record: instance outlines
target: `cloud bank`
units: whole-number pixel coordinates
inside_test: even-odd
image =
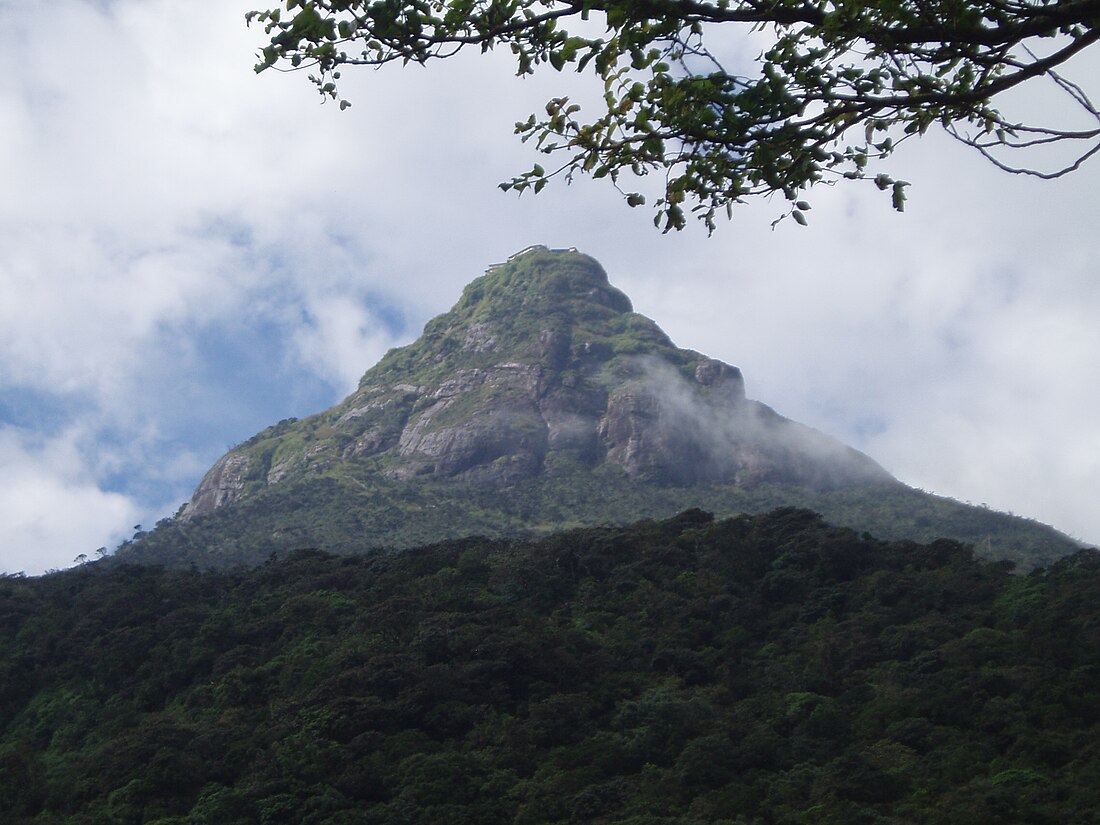
[[[224,448],[281,418],[308,414],[336,402],[388,347],[409,341],[487,265],[533,243],[579,248],[599,259],[640,311],[656,319],[675,341],[743,368],[751,396],[865,451],[906,482],[1053,523],[1085,539],[1100,540],[1094,493],[1100,486],[1100,392],[1090,377],[1100,359],[1093,196],[1096,168],[1048,185],[1001,175],[942,139],[908,145],[891,171],[913,183],[906,215],[895,215],[875,187],[838,187],[815,196],[810,228],[768,227],[776,212],[765,203],[744,210],[708,241],[701,229],[661,237],[643,210],[628,210],[610,188],[584,181],[518,199],[494,186],[537,159],[511,136],[512,124],[576,81],[559,74],[519,81],[504,54],[473,55],[433,67],[346,75],[350,111],[322,105],[304,76],[251,73],[262,33],[242,24],[250,2],[138,0],[0,4],[0,367],[1,567],[34,572],[58,566],[173,512]]]

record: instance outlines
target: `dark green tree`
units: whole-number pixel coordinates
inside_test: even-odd
[[[689,211],[714,230],[716,214],[752,197],[780,193],[787,199],[783,214],[805,223],[805,189],[841,178],[870,181],[891,194],[894,208],[902,210],[907,183],[871,168],[904,140],[937,124],[1005,170],[1048,178],[1067,174],[1100,150],[1100,114],[1082,87],[1062,73],[1064,65],[1100,38],[1100,0],[566,0],[287,0],[285,7],[247,14],[271,36],[257,68],[308,69],[321,94],[349,106],[336,89],[343,66],[420,63],[450,57],[465,47],[509,49],[516,57],[518,75],[532,74],[540,66],[594,73],[604,86],[603,105],[589,113],[565,96],[548,101],[544,113],[516,124],[517,133],[554,159],[500,185],[505,189],[540,191],[551,177],[585,173],[612,181],[632,207],[645,203],[644,195],[624,189],[624,176],[663,176],[655,223],[666,230],[684,228]],[[1003,114],[994,103],[1010,90],[1040,81],[1073,110],[1065,125],[1022,122]],[[726,35],[735,28],[755,32],[761,53],[755,61],[740,59]],[[1070,144],[1074,152],[1046,171],[1027,164],[1053,144]]]

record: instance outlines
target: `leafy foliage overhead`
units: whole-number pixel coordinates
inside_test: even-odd
[[[1073,170],[1100,148],[1100,114],[1083,88],[1061,73],[1060,68],[1099,39],[1099,0],[554,0],[287,0],[285,8],[249,12],[247,20],[263,24],[270,38],[258,67],[310,68],[321,95],[339,100],[337,86],[342,66],[417,62],[452,56],[466,46],[510,48],[522,76],[542,66],[593,73],[603,83],[603,106],[591,114],[565,96],[549,100],[544,113],[517,124],[517,133],[556,160],[547,169],[539,164],[501,187],[539,191],[551,177],[586,173],[621,186],[623,175],[664,175],[655,222],[666,230],[683,228],[692,211],[713,231],[717,213],[754,196],[783,193],[789,214],[801,224],[809,204],[799,199],[804,190],[839,177],[870,180],[890,193],[895,209],[903,209],[906,182],[869,170],[869,162],[887,157],[900,142],[937,124],[1006,170],[1055,177]],[[1002,114],[993,102],[1016,87],[1043,79],[1074,113],[1065,127],[1018,122]],[[1073,157],[1048,172],[1013,164],[1004,158],[1056,143],[1077,144]],[[756,62],[742,60],[719,45],[730,26],[759,33],[763,47]],[[643,194],[621,190],[631,207],[645,203]]]

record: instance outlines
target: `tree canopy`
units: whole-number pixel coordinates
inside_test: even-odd
[[[467,539],[395,553],[379,551],[343,558],[301,550],[256,568],[207,573],[96,562],[54,576],[0,579],[0,810],[5,825],[437,825],[698,825],[908,823],[915,825],[1093,825],[1100,811],[1100,553],[1085,550],[1027,576],[1012,575],[1006,563],[983,564],[956,542],[886,542],[828,526],[810,511],[790,509],[717,521],[695,509],[665,521],[573,531],[532,542]]]
[[[780,193],[786,200],[785,214],[804,224],[806,189],[839,179],[868,180],[889,193],[895,209],[903,209],[906,183],[877,168],[903,141],[937,124],[1004,170],[1050,178],[1070,173],[1100,149],[1100,114],[1084,87],[1063,73],[1067,63],[1099,39],[1100,0],[570,0],[287,0],[284,8],[249,12],[247,21],[263,24],[270,39],[256,68],[307,69],[322,95],[349,106],[337,89],[343,66],[420,63],[452,56],[467,46],[511,49],[521,76],[543,67],[593,73],[603,84],[603,104],[590,112],[566,96],[549,100],[542,114],[517,123],[516,132],[551,158],[500,186],[505,189],[539,191],[556,175],[571,180],[578,172],[611,180],[632,207],[645,204],[645,196],[625,185],[630,176],[663,175],[655,222],[666,231],[683,228],[692,212],[713,232],[716,216],[749,199]],[[1066,106],[1057,124],[1018,121],[1001,112],[997,101],[1019,86],[1044,81]],[[733,26],[755,34],[763,45],[754,61],[716,45]],[[1037,168],[1033,155],[1059,143],[1073,147],[1050,168]]]

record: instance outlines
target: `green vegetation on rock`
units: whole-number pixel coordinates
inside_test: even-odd
[[[336,474],[274,486],[252,499],[193,520],[167,522],[118,553],[119,560],[182,567],[225,567],[261,564],[273,554],[284,555],[297,548],[318,547],[339,554],[362,554],[377,549],[403,549],[427,543],[470,536],[530,538],[584,525],[625,525],[643,515],[664,519],[688,507],[699,507],[724,515],[765,512],[781,506],[801,506],[822,513],[830,522],[886,538],[931,541],[945,536],[970,544],[984,557],[1011,560],[1023,570],[1050,563],[1079,549],[1067,537],[1039,523],[938,497],[894,483],[828,491],[814,491],[788,485],[766,484],[743,489],[731,484],[683,487],[641,484],[612,469],[562,468],[559,473],[498,490],[454,481],[391,481]]]

